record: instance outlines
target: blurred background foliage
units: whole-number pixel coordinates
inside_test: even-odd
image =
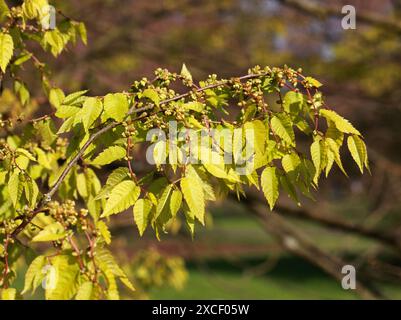
[[[297,232],[269,228],[269,216],[275,215],[264,209],[267,221],[250,213],[251,203],[239,205],[235,200],[229,200],[212,208],[207,230],[200,228],[193,242],[187,233],[176,228],[159,243],[150,234],[141,239],[133,228],[130,213],[115,219],[112,235],[116,239],[114,247],[139,290],[137,298],[252,298],[259,299],[282,298],[361,298],[360,292],[345,291],[341,287],[339,266],[342,262],[352,264],[371,292],[380,297],[401,298],[401,210],[401,125],[401,25],[401,0],[288,1],[284,0],[72,0],[56,3],[65,14],[87,24],[89,46],[80,44],[56,60],[42,56],[51,66],[54,83],[68,91],[90,88],[92,95],[127,89],[133,81],[145,76],[152,79],[154,69],[161,66],[178,72],[184,61],[196,79],[201,79],[212,73],[225,77],[244,74],[250,66],[259,65],[302,67],[304,71],[323,82],[327,103],[353,122],[365,136],[372,163],[372,175],[360,176],[351,160],[345,162],[346,170],[351,173],[348,180],[338,171],[321,184],[317,202],[307,201],[302,209],[294,208],[285,197],[280,200],[279,221]],[[354,5],[357,13],[357,29],[344,31],[341,26],[341,7],[346,4]],[[44,97],[37,96],[38,115],[45,114],[47,110]],[[372,16],[395,24],[388,26],[358,18]],[[38,85],[37,76],[33,71],[30,86]],[[306,253],[298,251],[307,237]],[[136,171],[143,170],[143,164],[136,163]],[[21,107],[17,105],[10,110],[18,113]],[[301,4],[306,4],[314,10],[304,10]],[[5,94],[1,99],[13,99]],[[320,250],[321,256],[312,250]]]

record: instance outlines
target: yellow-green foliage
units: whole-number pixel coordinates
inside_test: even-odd
[[[22,105],[31,105],[29,90],[23,82],[22,64],[31,63],[42,73],[43,87],[52,108],[51,115],[35,119],[0,118],[1,127],[7,127],[0,137],[0,212],[1,298],[15,300],[43,285],[47,299],[118,299],[120,284],[133,291],[138,279],[139,286],[146,287],[166,280],[178,288],[187,278],[180,260],[167,260],[164,269],[155,274],[146,268],[160,258],[156,255],[142,256],[132,284],[123,270],[118,265],[107,247],[113,241],[108,226],[112,217],[130,208],[140,235],[151,228],[159,240],[174,220],[183,220],[193,236],[197,223],[204,224],[206,203],[232,193],[242,196],[246,187],[255,187],[263,192],[272,211],[282,191],[299,204],[299,194],[310,196],[310,190],[316,188],[322,172],[328,175],[334,163],[344,172],[340,151],[346,137],[348,149],[361,172],[368,166],[367,151],[360,132],[348,121],[326,106],[319,88],[322,83],[291,68],[253,67],[245,76],[219,80],[215,75],[197,84],[185,64],[180,74],[161,69],[155,70],[155,79],[135,81],[128,91],[93,98],[87,90],[65,94],[62,89],[51,86],[43,64],[27,49],[25,41],[35,41],[56,57],[79,36],[86,43],[84,24],[66,19],[62,29],[41,30],[39,8],[45,1],[33,0],[25,1],[22,7],[7,8],[4,1],[0,0],[4,26],[0,35],[0,66],[2,73],[9,74],[17,97]],[[170,139],[157,143],[153,152],[155,166],[147,176],[137,175],[132,168],[133,148],[146,143],[148,130],[159,128],[167,134],[171,121],[175,121],[178,130],[196,132],[232,132],[234,137],[220,148],[190,146],[191,133],[177,142]],[[17,262],[24,257],[21,241],[34,248],[36,242],[48,244],[48,250],[31,261],[25,276],[25,287],[21,294],[12,288]],[[200,157],[210,157],[216,161],[196,163],[185,161],[191,148]],[[111,164],[119,167],[109,174],[106,183],[98,178],[99,170]],[[309,142],[310,154],[299,151],[296,138],[302,135]],[[171,88],[177,81],[188,90],[184,93],[176,92]],[[254,152],[241,163],[249,143]],[[278,106],[268,105],[268,97],[279,99]],[[174,163],[164,162],[178,149]],[[228,154],[235,161],[227,163],[224,159]],[[25,124],[14,132],[18,120]],[[246,174],[239,174],[237,169],[242,166]],[[250,132],[254,138],[248,141],[245,136]],[[232,114],[239,114],[234,121]]]

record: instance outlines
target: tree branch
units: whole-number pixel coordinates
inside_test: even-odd
[[[11,238],[16,238],[35,217],[38,214],[44,210],[46,206],[52,199],[55,194],[66,177],[79,160],[84,154],[88,147],[100,136],[123,123],[121,122],[113,121],[92,135],[75,156],[69,163],[48,193],[44,195],[44,196],[30,215],[25,218],[19,226],[15,229],[11,235]],[[184,93],[168,99],[161,101],[159,105],[163,105],[175,101],[182,99],[189,96],[194,92],[202,92],[206,90],[226,85],[230,80],[223,80],[216,83]],[[127,119],[131,115],[147,111],[152,109],[156,106],[152,104],[139,108],[135,108],[135,103],[129,111],[127,115]],[[250,74],[237,78],[240,81],[266,76],[267,72],[262,72],[259,74]],[[134,120],[140,119],[138,118]]]

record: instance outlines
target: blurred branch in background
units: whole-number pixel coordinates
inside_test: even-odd
[[[329,7],[325,5],[317,4],[313,1],[301,0],[277,0],[282,4],[318,18],[326,18],[332,16],[342,18],[344,17],[344,14],[342,13],[340,8]],[[358,11],[357,12],[357,20],[364,23],[383,29],[389,32],[401,34],[401,24],[397,21],[390,18],[378,16],[363,12]]]
[[[347,264],[338,257],[325,252],[318,247],[299,230],[293,227],[283,218],[273,212],[273,213],[266,215],[266,208],[262,205],[254,205],[252,208],[252,212],[257,215],[266,230],[278,239],[285,248],[294,254],[300,256],[314,264],[333,277],[341,283],[343,276],[341,273],[342,268]],[[381,294],[367,287],[358,275],[355,292],[363,299],[373,299],[384,298]]]

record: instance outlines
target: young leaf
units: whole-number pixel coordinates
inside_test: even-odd
[[[187,110],[191,110],[199,113],[203,111],[205,107],[205,105],[203,103],[195,101],[193,101],[183,104],[183,107]]]
[[[82,102],[81,100],[85,98],[83,96],[89,91],[87,90],[83,90],[81,91],[80,91],[72,93],[65,97],[62,103],[62,104],[67,105],[74,105],[80,102]]]
[[[122,167],[115,169],[108,177],[105,185],[95,198],[95,200],[98,200],[107,197],[110,193],[111,191],[116,185],[125,180],[130,179],[130,176],[129,169],[125,167]]]
[[[162,140],[159,140],[154,146],[153,153],[154,162],[157,166],[161,166],[159,165],[164,164],[167,157],[167,145],[166,141]]]
[[[99,266],[100,270],[104,273],[108,282],[108,299],[118,299],[119,297],[118,291],[115,279],[116,276],[130,291],[135,291],[135,289],[124,272],[117,264],[114,258],[110,252],[106,249],[101,247],[96,249],[96,261]]]
[[[135,204],[133,210],[134,219],[139,231],[140,236],[142,236],[147,227],[148,223],[148,219],[153,205],[151,201],[146,199],[139,199]]]
[[[180,182],[181,190],[183,194],[185,200],[189,208],[189,209],[202,224],[204,223],[205,207],[205,203],[203,190],[202,186],[196,178],[191,175],[189,175],[183,178],[182,178]]]
[[[87,281],[83,283],[82,283],[79,288],[75,298],[77,300],[90,300],[92,295],[93,288],[93,284],[91,281]]]
[[[151,100],[156,106],[159,106],[160,100],[158,93],[153,89],[147,89],[142,93],[142,97],[145,98],[147,98]]]
[[[100,99],[91,97],[86,99],[80,112],[83,125],[85,130],[88,131],[89,129],[96,120],[100,115],[103,109],[102,103]]]
[[[296,153],[292,152],[291,154],[286,154],[282,159],[282,165],[284,170],[288,173],[297,169],[301,162],[299,157]]]
[[[122,121],[126,116],[128,112],[129,106],[127,98],[125,94],[119,93],[115,93],[117,94],[109,94],[105,96],[104,101],[104,109],[107,117],[111,118],[117,121]]]
[[[5,288],[1,290],[1,300],[16,300],[17,296],[17,290],[14,288]]]
[[[5,1],[6,0],[0,0],[0,22],[3,22],[5,18],[9,12],[9,10],[8,6]]]
[[[0,67],[2,72],[5,73],[8,65],[13,55],[14,48],[14,44],[13,39],[9,34],[5,33],[0,33]]]
[[[337,165],[341,170],[344,174],[346,176],[348,175],[343,167],[340,155],[340,148],[336,141],[330,138],[326,138],[325,141],[325,142],[328,147],[329,154],[330,153],[331,153],[333,158]],[[326,177],[328,173],[326,169]]]
[[[191,73],[190,73],[185,64],[185,62],[182,66],[181,73],[180,72],[181,76],[182,76],[188,80],[192,82],[193,80]]]
[[[172,188],[171,184],[170,186],[169,184],[163,191],[161,195],[160,199],[158,199],[158,203],[156,208],[156,212],[155,219],[158,218],[165,208],[169,206],[168,205],[170,198],[169,199]]]
[[[280,137],[283,141],[287,142],[290,146],[295,146],[295,135],[293,130],[291,121],[288,117],[282,116],[279,118],[278,116],[274,116],[271,120],[271,128],[276,135]]]
[[[34,242],[43,242],[54,241],[59,240],[65,238],[66,234],[64,229],[62,225],[58,222],[56,222],[49,225],[48,225],[35,236],[32,240]]]
[[[126,154],[126,150],[122,147],[118,146],[110,146],[98,155],[92,162],[93,165],[100,165],[100,166],[109,164],[117,160],[124,158]]]
[[[57,88],[53,88],[50,90],[49,97],[49,103],[57,109],[60,107],[65,98],[64,92],[61,89]]]
[[[13,204],[15,208],[22,194],[23,188],[23,184],[20,182],[19,173],[15,171],[11,176],[9,180],[7,185],[9,194]]]
[[[84,23],[81,22],[77,24],[77,30],[79,35],[80,35],[82,41],[86,46],[87,44],[87,32],[86,27]]]
[[[57,117],[62,119],[71,117],[77,114],[81,110],[79,107],[68,105],[66,105],[62,104],[57,110],[55,114]]]
[[[53,269],[49,269],[50,274],[47,277],[47,282],[45,295],[47,300],[68,300],[72,298],[77,293],[78,285],[79,267],[77,263],[75,258],[69,255],[63,254],[52,258],[51,262]]]
[[[276,172],[276,168],[274,167],[266,167],[262,173],[261,178],[261,184],[264,195],[267,200],[271,210],[273,209],[279,195],[279,181]]]
[[[33,260],[25,274],[25,279],[24,288],[22,292],[23,295],[32,289],[33,292],[38,287],[42,280],[44,276],[43,272],[43,268],[46,264],[46,257],[41,255],[37,257]]]
[[[310,148],[311,156],[313,163],[315,167],[315,175],[313,180],[316,185],[317,185],[319,176],[323,169],[324,169],[323,164],[322,158],[324,153],[324,151],[321,144],[321,140],[317,139],[312,144]]]
[[[105,207],[104,211],[101,217],[107,217],[113,214],[116,214],[125,210],[131,206],[134,205],[140,194],[140,188],[132,181],[128,180],[120,183],[111,191],[110,196],[107,201]]]
[[[299,114],[302,110],[303,105],[304,101],[304,97],[301,93],[292,91],[288,91],[290,92],[287,92],[285,96],[284,95],[283,104],[284,110],[288,113],[295,116]]]
[[[108,227],[104,221],[100,220],[97,223],[97,228],[99,231],[103,239],[105,240],[106,244],[110,244],[111,242],[111,234],[108,228]]]
[[[247,130],[250,130],[252,135],[247,137],[252,137],[253,134],[253,145],[255,149],[256,154],[263,154],[265,151],[265,146],[267,135],[267,129],[263,122],[260,120],[255,120],[250,122],[246,122],[244,125],[245,135],[247,135]]]
[[[172,217],[174,217],[178,214],[177,213],[181,207],[182,203],[182,193],[179,191],[181,190],[174,190],[171,196],[170,205],[170,210]]]
[[[338,130],[344,133],[359,135],[361,135],[359,131],[353,127],[353,125],[347,120],[336,113],[335,111],[331,110],[324,109],[320,109],[320,115],[324,116],[327,120],[333,121]]]
[[[363,174],[364,166],[368,167],[368,159],[367,152],[365,144],[362,139],[355,135],[351,136],[349,136],[347,140],[348,148],[354,160],[358,166],[361,172]]]
[[[23,185],[24,187],[26,199],[27,199],[30,207],[32,208],[36,205],[38,194],[39,196],[39,190],[35,180],[31,179],[27,179]]]
[[[312,86],[313,87],[314,87],[318,88],[322,86],[322,82],[321,84],[318,80],[314,79],[316,78],[310,77],[309,76],[305,78],[305,82]]]

